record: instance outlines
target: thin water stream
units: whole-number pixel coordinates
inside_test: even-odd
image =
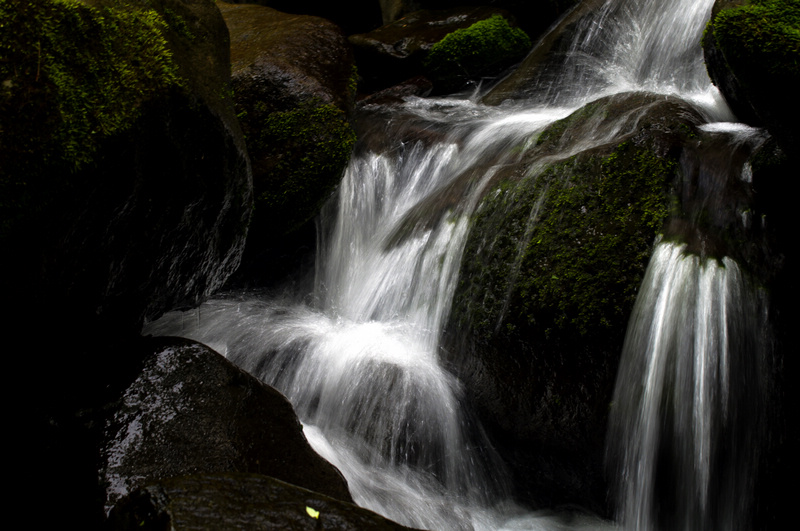
[[[203,341],[251,373],[282,391],[292,402],[315,449],[344,472],[356,502],[407,525],[430,529],[602,529],[619,525],[586,515],[526,512],[510,500],[514,497],[503,463],[464,404],[461,383],[439,365],[437,350],[454,292],[471,215],[498,168],[518,156],[514,149],[556,120],[600,96],[638,89],[679,96],[695,105],[712,123],[734,119],[706,76],[699,41],[714,0],[610,0],[583,21],[557,75],[540,79],[536,99],[500,108],[485,107],[468,98],[410,99],[395,112],[439,132],[437,138],[376,143],[393,147],[379,152],[357,147],[334,202],[327,206],[320,220],[318,253],[313,287],[303,293],[246,297],[232,296],[210,301],[191,312],[170,314],[146,326],[145,333],[180,335]],[[730,501],[745,494],[749,471],[730,468],[726,462],[746,460],[744,448],[717,459],[721,441],[744,430],[734,409],[759,391],[737,394],[735,371],[761,369],[743,361],[757,342],[762,310],[733,260],[710,261],[687,255],[679,244],[663,243],[657,246],[630,325],[620,377],[632,391],[617,390],[618,415],[612,427],[622,446],[608,450],[619,457],[623,526],[632,529],[732,529],[742,511],[725,512]],[[677,477],[686,494],[668,492],[690,516],[664,528],[657,506],[664,489],[664,449],[681,467]],[[390,135],[391,125],[372,127],[369,134]],[[728,489],[714,490],[719,481],[732,482]],[[590,137],[582,147],[609,140]]]

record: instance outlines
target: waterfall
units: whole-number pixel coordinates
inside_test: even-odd
[[[745,278],[736,262],[726,257],[718,261],[685,253],[686,245],[664,242],[656,247],[632,315],[618,377],[609,440],[622,442],[609,449],[617,466],[622,519],[626,529],[662,529],[685,530],[750,528],[749,512],[763,428],[760,424],[765,414],[768,331],[762,296]]]
[[[174,313],[146,326],[145,333],[182,335],[207,343],[249,372],[283,392],[293,404],[315,449],[344,473],[356,502],[407,525],[431,529],[592,529],[615,526],[590,517],[565,520],[557,515],[524,513],[515,504],[505,466],[464,404],[462,384],[438,363],[439,339],[448,315],[472,213],[500,167],[516,159],[517,149],[554,121],[600,96],[635,89],[677,95],[698,106],[711,122],[734,119],[705,74],[699,41],[714,0],[607,0],[582,21],[560,63],[534,82],[536,97],[514,105],[490,109],[470,99],[409,99],[388,119],[379,113],[363,132],[334,201],[327,205],[319,221],[319,245],[313,287],[303,294],[232,295],[207,302],[191,312]],[[749,499],[757,441],[749,437],[748,412],[760,406],[764,312],[757,292],[732,258],[706,259],[687,252],[684,245],[664,241],[656,246],[629,328],[613,408],[612,439],[622,442],[609,450],[620,473],[621,522],[632,529],[736,529],[747,509],[743,499]],[[682,514],[665,514],[659,504],[678,509]],[[610,139],[597,137],[586,141],[598,145]],[[425,131],[415,138],[408,130]]]

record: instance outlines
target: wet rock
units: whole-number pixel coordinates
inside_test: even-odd
[[[252,474],[202,474],[169,479],[151,483],[137,490],[114,509],[109,517],[110,528],[118,530],[151,529],[167,528],[176,530],[195,529],[310,530],[402,530],[409,529],[362,508],[268,477]]]
[[[243,472],[263,474],[345,501],[352,501],[343,475],[311,449],[302,432],[302,427],[291,405],[283,395],[240,370],[208,347],[192,341],[174,338],[160,338],[147,341],[140,349],[146,353],[140,373],[124,391],[109,415],[105,430],[106,438],[101,451],[101,479],[106,488],[106,507],[111,508],[122,497],[152,481],[193,474]]]

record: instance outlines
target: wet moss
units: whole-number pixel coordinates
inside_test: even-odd
[[[248,148],[254,161],[254,186],[256,197],[256,215],[263,220],[269,218],[272,229],[282,233],[289,232],[314,217],[339,181],[349,159],[356,137],[343,111],[331,104],[322,104],[316,101],[308,101],[289,111],[268,113],[267,104],[256,104],[254,110],[244,117]]]
[[[450,33],[432,47],[423,64],[429,76],[441,90],[455,90],[466,81],[477,78],[483,75],[495,74],[517,61],[521,60],[530,49],[532,44],[530,38],[523,30],[510,26],[505,18],[498,14],[465,28]]]

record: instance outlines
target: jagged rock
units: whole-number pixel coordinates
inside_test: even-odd
[[[193,474],[243,472],[263,474],[343,500],[352,502],[346,482],[338,470],[313,451],[302,433],[302,427],[289,401],[278,392],[245,373],[206,346],[189,340],[173,338],[157,338],[143,344],[141,350],[145,355],[141,371],[120,397],[118,405],[111,410],[106,428],[106,439],[101,452],[101,478],[106,487],[106,506],[110,508],[123,496],[152,481]]]
[[[678,100],[638,92],[600,99],[542,131],[531,150],[522,146],[520,162],[503,169],[476,212],[462,264],[444,344],[445,352],[463,354],[445,354],[448,362],[463,384],[490,438],[510,464],[520,491],[546,506],[575,502],[603,514],[607,509],[603,467],[605,426],[627,322],[656,237],[670,212],[670,192],[680,181],[680,160],[687,144],[693,143],[702,117],[687,104]]]
[[[294,257],[303,248],[314,250],[314,231],[311,222],[337,185],[348,160],[355,136],[348,122],[348,116],[354,106],[355,72],[351,50],[341,30],[331,22],[318,17],[290,15],[263,6],[219,3],[231,36],[232,81],[236,104],[252,164],[256,204],[241,276],[266,282],[298,267]]]
[[[252,474],[202,474],[169,479],[151,483],[137,490],[114,509],[109,518],[109,527],[119,531],[141,529],[173,529],[177,531],[192,529],[304,530],[357,531],[367,529],[381,531],[409,529],[360,507],[268,477]]]

